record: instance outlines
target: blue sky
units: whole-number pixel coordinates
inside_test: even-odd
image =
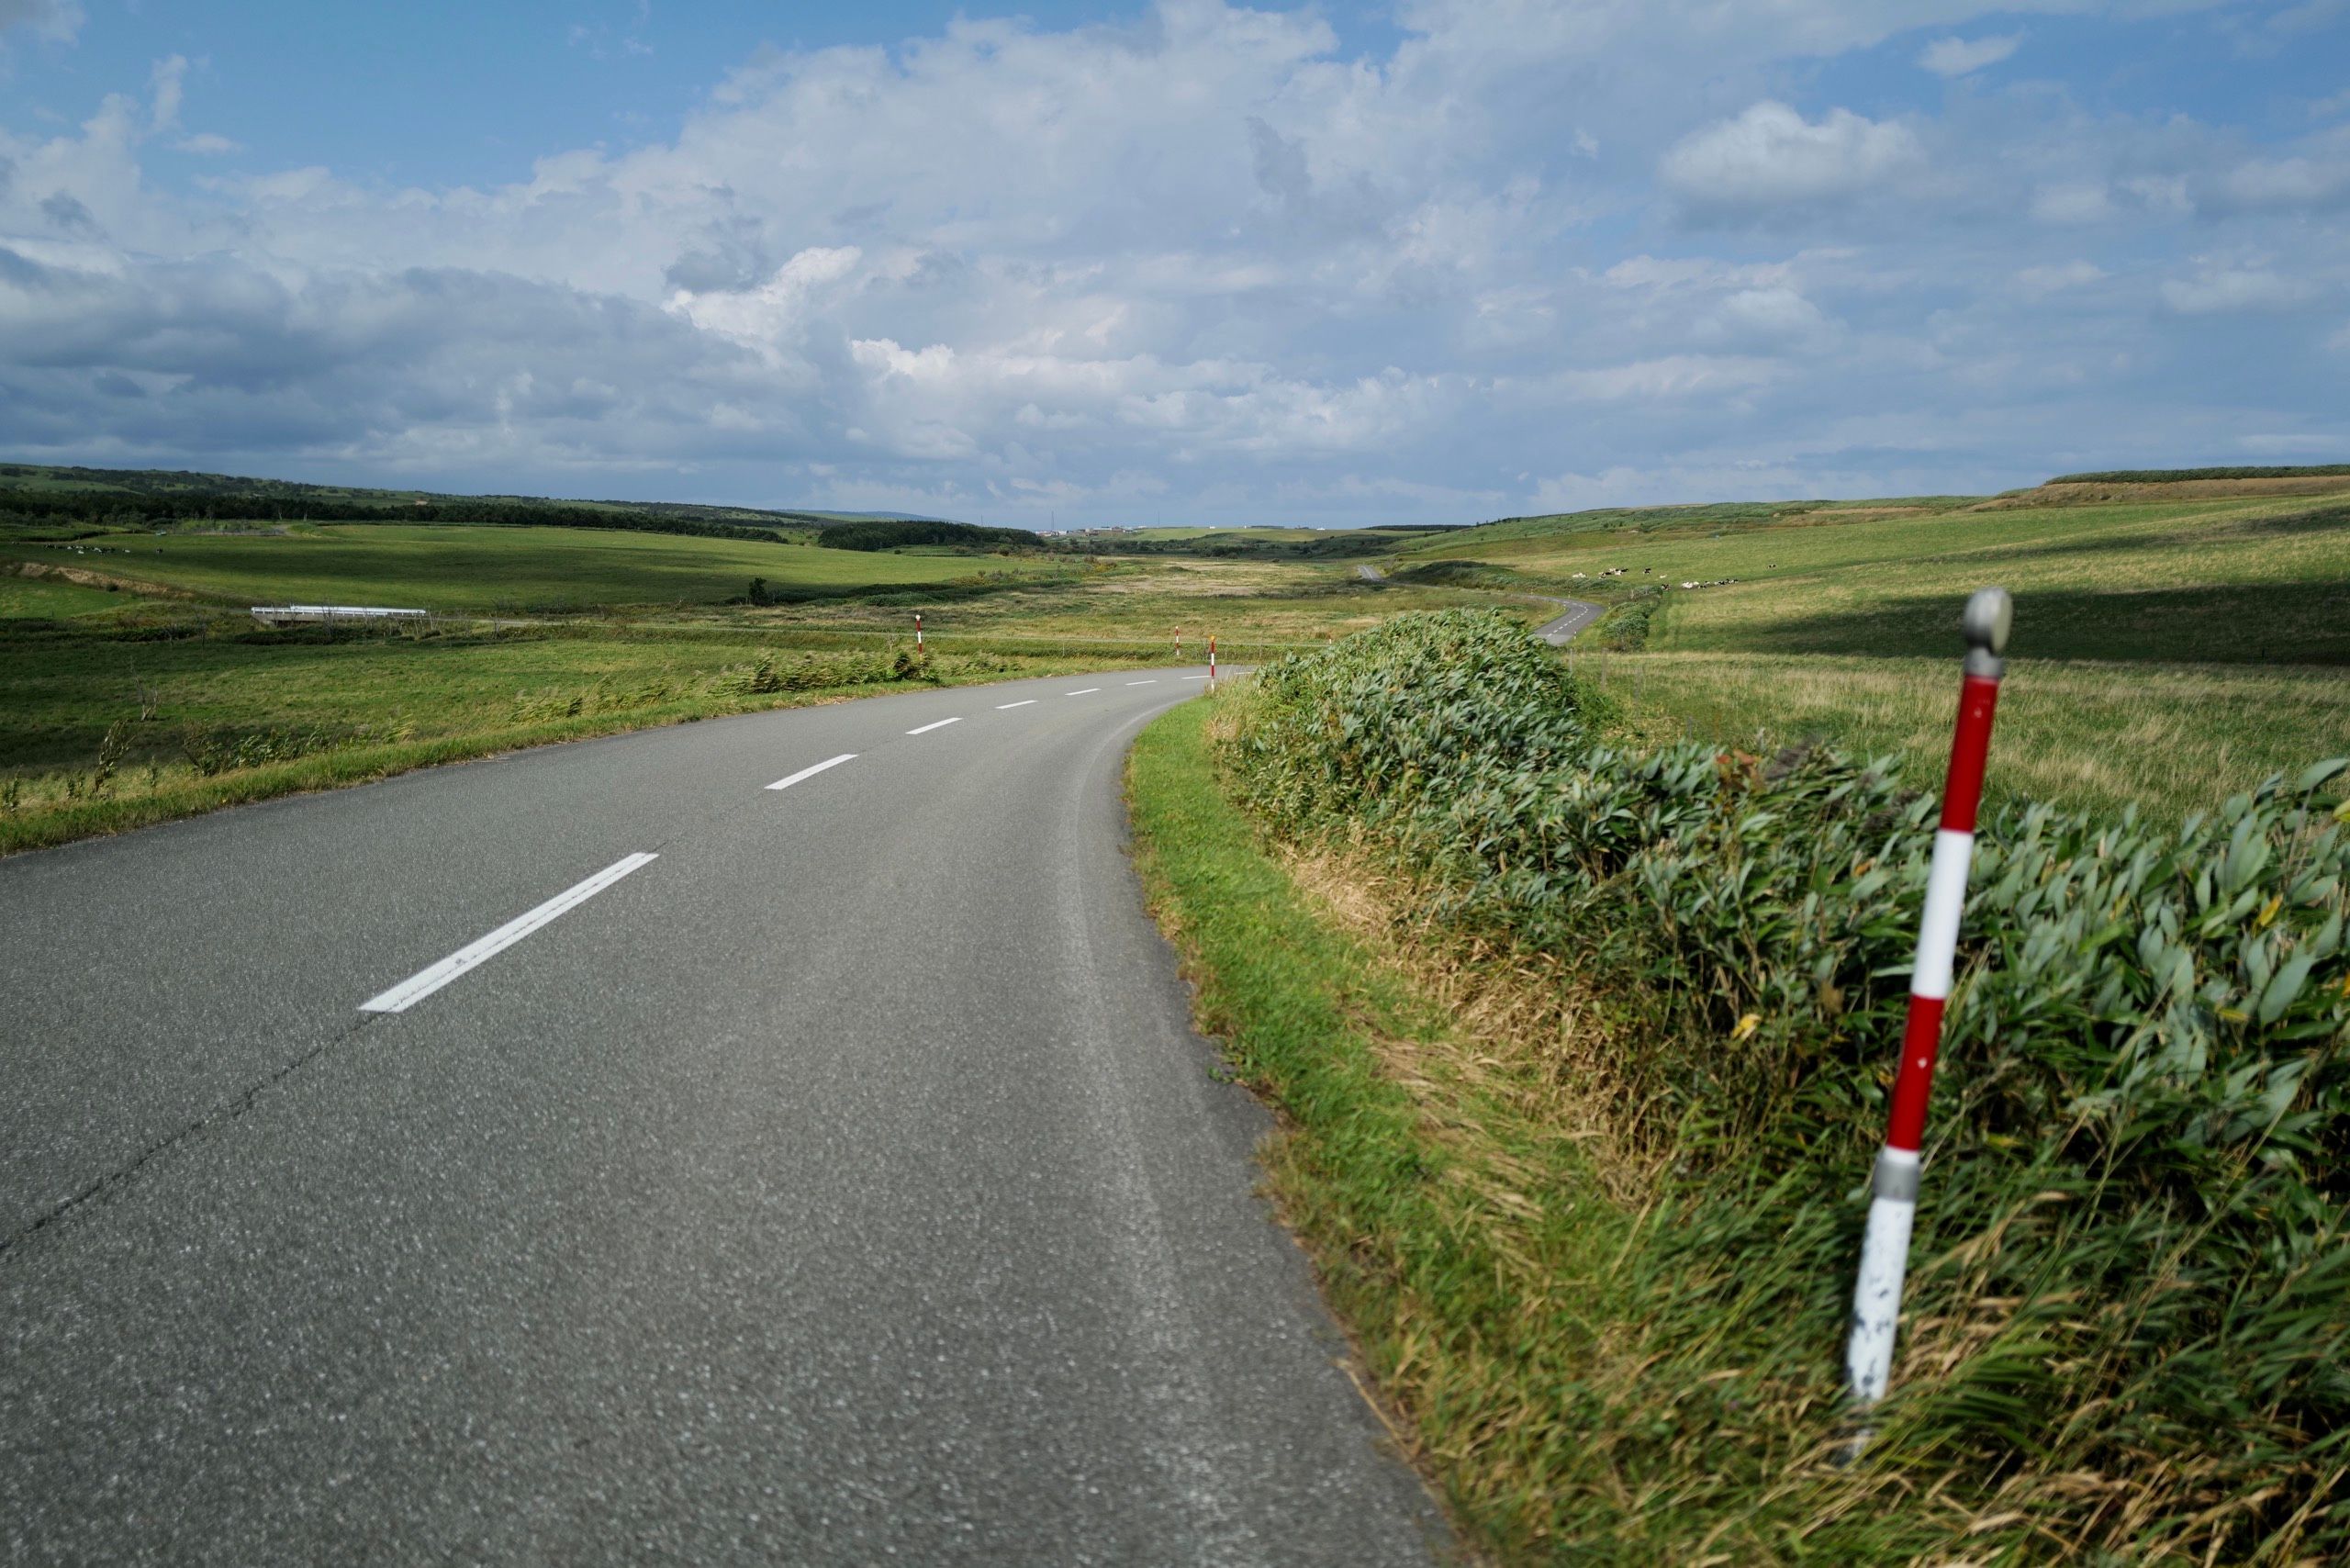
[[[993,521],[1447,521],[1629,501],[1986,490],[2077,466],[2350,460],[2350,0],[1980,6],[1955,0],[1442,0],[1255,10],[1203,0],[1104,6],[417,5],[379,8],[0,0],[0,455],[469,488],[933,510]]]

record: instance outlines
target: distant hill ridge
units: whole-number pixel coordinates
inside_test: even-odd
[[[899,525],[952,529],[963,526],[902,513],[836,512],[658,501],[581,500],[498,494],[470,495],[327,485],[187,471],[0,464],[0,518],[21,524],[75,526],[198,521],[419,522],[595,528],[784,542],[783,529],[814,531]]]
[[[2268,478],[2350,477],[2350,464],[2340,465],[2221,466],[2178,469],[2098,471],[2062,475],[2043,482],[2049,485],[2127,483],[2148,484]]]

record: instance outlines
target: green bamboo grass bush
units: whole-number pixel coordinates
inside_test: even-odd
[[[2333,804],[2350,765],[2340,758],[2266,781],[2175,831],[2019,803],[1983,824],[1948,1024],[1896,1393],[1871,1462],[1946,1473],[1984,1506],[2014,1506],[2050,1541],[2153,1561],[2175,1551],[2232,1562],[2350,1557],[2350,1509],[2335,1506],[2349,1460],[2350,1116],[2349,804]],[[1513,623],[1487,611],[1416,613],[1259,671],[1221,747],[1237,798],[1275,834],[1303,843],[1346,841],[1419,877],[1438,919],[1465,932],[1570,956],[1611,995],[1622,1042],[1596,1094],[1625,1137],[1665,1153],[1646,1262],[1666,1300],[1651,1323],[1666,1360],[1723,1358],[1830,1421],[1870,1155],[1881,1137],[1935,822],[1933,798],[1906,786],[1894,763],[1801,749],[1766,759],[1692,745],[1630,750],[1608,743],[1595,697]]]
[[[1645,648],[1657,614],[1663,607],[1664,588],[1651,585],[1631,591],[1595,629],[1596,644],[1608,651],[1633,652]]]

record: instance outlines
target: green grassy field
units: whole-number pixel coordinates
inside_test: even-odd
[[[122,595],[69,582],[0,576],[0,618],[62,618],[121,607]]]
[[[2114,811],[2133,802],[2158,819],[2176,823],[2277,771],[2291,773],[2322,757],[2350,755],[2350,678],[2325,667],[2262,667],[2238,664],[2163,665],[2017,660],[2003,686],[1986,791],[1993,803],[2021,797]],[[1636,728],[1653,740],[1688,734],[1764,754],[1791,744],[1818,739],[1870,756],[1900,755],[1921,787],[1940,778],[1946,765],[1958,678],[1956,659],[1699,653],[1576,655],[1576,666],[1625,705]]]
[[[763,576],[777,590],[846,591],[890,584],[923,585],[967,579],[1053,576],[1070,568],[1045,557],[854,552],[734,540],[574,529],[350,524],[293,528],[285,532],[117,534],[79,542],[84,554],[66,546],[18,543],[0,547],[0,570],[10,561],[73,567],[187,591],[223,603],[322,602],[386,605],[477,613],[537,613],[631,605],[719,602],[745,595],[750,578]]]
[[[2016,595],[2016,622],[1990,787],[1994,797],[2027,795],[2081,807],[2136,804],[2175,822],[2276,772],[2350,751],[2350,491],[2314,495],[2275,492],[2070,504],[2036,491],[1991,501],[1925,497],[1873,503],[1733,505],[1519,520],[1404,545],[1387,563],[1402,580],[1575,594],[1621,608],[1570,655],[1599,674],[1645,734],[1694,734],[1755,750],[1820,737],[1866,752],[1903,754],[1921,787],[1938,779],[1947,750],[1961,606],[1974,588],[1995,582]]]
[[[852,553],[698,538],[567,530],[361,525],[278,535],[168,537],[159,557],[118,536],[102,554],[23,551],[43,565],[168,584],[178,599],[0,575],[0,655],[10,673],[0,739],[0,850],[520,745],[924,681],[984,679],[1148,663],[1203,659],[1212,633],[1227,665],[1258,662],[1404,610],[1476,601],[1455,589],[1382,588],[1343,569],[1256,562],[1100,561]],[[449,611],[518,611],[519,627],[455,617],[435,627],[263,628],[229,605],[282,601],[400,603]],[[820,580],[848,597],[769,609],[721,601],[742,594],[753,567],[777,587]],[[917,607],[926,612],[929,656],[918,670],[901,671]],[[755,689],[762,660],[780,690]],[[889,592],[920,572],[932,581]]]
[[[374,724],[440,744],[510,731],[520,693],[573,690],[618,723],[610,690],[674,689],[680,711],[725,702],[704,688],[767,641],[835,638],[843,647],[886,644],[923,610],[935,646],[1049,657],[1200,656],[1213,633],[1228,664],[1259,660],[1414,610],[1486,604],[1537,621],[1529,591],[1623,602],[1643,586],[1736,577],[1734,585],[1652,594],[1642,651],[1599,655],[1604,678],[1644,734],[1696,734],[1750,748],[1820,736],[1873,751],[1902,751],[1929,782],[1944,746],[1957,605],[1980,582],[2001,581],[2019,597],[2015,659],[1992,789],[2081,804],[2139,803],[2177,819],[2277,768],[2350,750],[2341,666],[2350,654],[2350,498],[2267,494],[2063,506],[2029,492],[1991,502],[1936,496],[1857,503],[1730,503],[1522,519],[1432,535],[1371,535],[1393,577],[1371,583],[1347,559],[1216,554],[974,554],[925,547],[870,554],[760,541],[562,528],[354,523],[121,531],[69,543],[0,543],[0,613],[12,676],[0,759],[21,813],[45,809],[126,712],[157,710],[130,731],[135,756],[168,767],[185,730],[348,732]],[[285,601],[385,604],[545,622],[587,617],[622,637],[552,625],[532,644],[462,634],[312,644],[305,633],[261,634],[229,610]],[[1327,538],[1302,529],[1149,530],[1158,549],[1253,540],[1278,552]],[[781,602],[766,609],[741,603],[756,576]]]
[[[1161,646],[1104,640],[936,638],[918,655],[910,637],[746,624],[553,623],[491,631],[483,622],[419,634],[379,629],[259,628],[234,616],[181,610],[174,616],[102,615],[65,621],[0,620],[0,660],[10,672],[0,734],[0,853],[131,827],[238,802],[372,778],[407,768],[615,731],[885,691],[1167,662]]]
[[[1665,585],[1666,608],[1648,644],[1655,649],[1927,656],[1951,648],[1957,609],[1973,588],[1997,581],[2017,596],[2016,657],[2306,664],[2350,663],[2350,498],[2267,498],[1998,510],[1935,510],[1888,516],[1871,507],[1795,514],[1741,528],[1680,528],[1651,533],[1505,524],[1409,546],[1393,557],[1400,568],[1443,561],[1486,562],[1522,584],[1605,599],[1639,586]],[[1680,582],[1727,579],[1733,585],[1683,590]]]
[[[1198,652],[1211,633],[1234,659],[1243,651],[1318,641],[1364,627],[1403,610],[1490,602],[1489,597],[1445,587],[1367,582],[1348,566],[1280,562],[1145,558],[1100,560],[1078,574],[1011,585],[995,593],[932,606],[928,623],[945,632],[1013,637],[1137,639],[1169,644],[1180,634]],[[777,615],[793,624],[890,629],[904,624],[906,609],[845,600],[836,604],[794,607]]]

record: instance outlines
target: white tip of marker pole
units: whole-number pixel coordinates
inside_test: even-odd
[[[1873,1197],[1863,1242],[1863,1263],[1855,1291],[1847,1365],[1852,1393],[1862,1405],[1873,1404],[1883,1396],[1888,1385],[1899,1314],[1908,1251],[1916,1211],[1915,1203]]]
[[[1872,1181],[1873,1194],[1865,1228],[1861,1267],[1855,1288],[1847,1358],[1849,1386],[1856,1402],[1864,1407],[1882,1398],[1888,1385],[1915,1214],[1920,1159],[1915,1151],[1887,1147],[1881,1149]]]

